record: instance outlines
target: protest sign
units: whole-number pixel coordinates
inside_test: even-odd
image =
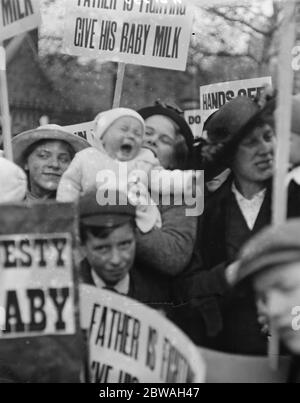
[[[200,109],[204,112],[212,113],[217,110],[226,103],[232,99],[238,96],[247,96],[253,99],[261,93],[266,85],[272,85],[272,77],[262,77],[260,78],[248,79],[217,83],[200,87]]]
[[[167,2],[163,0],[147,1],[123,0],[96,1],[80,0],[66,1],[65,24],[63,47],[63,52],[74,56],[90,56],[98,58],[102,61],[111,61],[185,71],[192,26],[193,10],[185,0],[171,0]]]
[[[189,0],[190,3],[196,6],[202,7],[201,6],[207,7],[208,5],[209,7],[216,6],[234,6],[245,5],[245,3],[250,3],[250,0],[210,0],[209,2],[206,0]]]
[[[69,132],[82,138],[86,140],[92,145],[94,145],[94,136],[93,131],[94,125],[94,121],[90,121],[92,122],[86,122],[73,125],[64,126],[64,129]]]
[[[89,380],[94,383],[137,383],[141,382],[176,383],[204,382],[205,374],[205,366],[200,353],[191,341],[176,327],[158,312],[127,297],[88,285],[80,285],[80,307],[81,327],[87,331],[89,352]]]
[[[21,204],[1,206],[0,215],[0,281],[1,331],[0,338],[0,378],[23,382],[78,381],[82,359],[81,354],[81,340],[79,334],[75,334],[78,322],[75,313],[76,290],[73,272],[72,251],[77,227],[75,206],[70,204],[43,203],[36,203],[31,206]]]
[[[238,96],[247,96],[253,99],[260,94],[267,85],[272,86],[272,77],[262,77],[260,78],[248,79],[217,83],[200,87],[200,104],[202,123],[201,134],[203,130],[203,125],[210,115],[216,111],[227,102]]]
[[[195,138],[197,138],[201,137],[203,128],[203,124],[202,120],[201,111],[200,109],[192,109],[190,110],[186,110],[184,111],[184,115],[185,119],[189,125],[193,134]]]
[[[37,28],[40,23],[39,0],[2,0],[0,4],[0,41],[10,38],[24,32]]]
[[[36,336],[54,334],[75,334],[74,300],[72,270],[72,241],[69,233],[39,234],[27,234],[21,235],[17,234],[11,235],[0,235],[0,306],[4,308],[6,314],[5,327],[1,337],[13,337]]]
[[[0,3],[0,45],[2,45],[3,41],[19,34],[35,28],[39,25],[40,21],[39,0],[2,0]],[[3,141],[6,158],[13,161],[13,155],[11,141],[11,126],[9,110],[6,70],[6,58],[4,46],[0,46],[0,103],[2,119],[2,123]]]

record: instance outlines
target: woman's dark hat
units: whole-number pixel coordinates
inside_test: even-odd
[[[275,98],[269,99],[261,108],[258,103],[247,97],[240,96],[223,105],[206,123],[207,143],[203,150],[203,159],[209,163],[218,163],[234,151],[237,146],[254,128],[263,123],[273,124],[273,114],[276,105]]]
[[[181,133],[184,137],[190,152],[193,149],[194,137],[192,132],[188,124],[184,118],[182,110],[176,106],[164,103],[157,99],[154,106],[146,107],[139,110],[138,109],[138,113],[144,118],[144,120],[154,115],[162,115],[167,117],[174,121],[179,127]]]

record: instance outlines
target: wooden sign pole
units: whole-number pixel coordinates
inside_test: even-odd
[[[122,91],[123,84],[125,72],[125,63],[118,63],[117,79],[116,82],[114,96],[113,104],[113,108],[117,108],[120,107],[120,106]]]
[[[286,184],[286,180],[289,164],[291,115],[292,103],[293,74],[292,63],[292,49],[294,45],[296,32],[295,9],[295,0],[290,0],[285,2],[284,9],[284,18],[281,30],[280,51],[278,61],[279,70],[278,73],[278,102],[276,120],[277,146],[275,164],[275,172],[273,182],[272,219],[273,225],[278,225],[284,223],[287,218],[287,212],[288,190]],[[277,335],[277,331],[272,325],[271,336],[269,342],[268,354],[271,368],[276,370],[278,366],[279,350],[279,340]]]
[[[6,65],[6,54],[5,49],[0,42],[0,102],[2,125],[2,131],[4,150],[5,157],[13,162],[13,157],[11,137],[11,126],[9,109],[8,94],[7,86]]]
[[[281,32],[280,52],[278,62],[279,69],[278,82],[278,103],[276,121],[277,142],[277,146],[274,181],[273,208],[273,224],[276,225],[283,223],[287,217],[287,197],[286,178],[288,171],[289,163],[290,141],[291,114],[292,102],[293,75],[292,62],[292,49],[294,45],[296,28],[295,21],[295,0],[290,0],[285,3],[284,10],[285,14]]]

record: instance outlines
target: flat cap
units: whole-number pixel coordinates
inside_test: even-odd
[[[236,279],[236,284],[249,280],[254,275],[267,269],[281,265],[300,261],[300,219],[292,219],[281,225],[267,227],[251,239],[241,250],[238,258],[240,265]]]
[[[121,204],[121,201],[127,200],[126,195],[116,190],[116,204],[112,204],[100,205],[97,200],[97,195],[96,191],[85,194],[81,199],[79,203],[80,219],[80,223],[87,226],[109,228],[117,227],[133,220],[134,220],[136,212],[136,208],[129,203],[129,202]]]

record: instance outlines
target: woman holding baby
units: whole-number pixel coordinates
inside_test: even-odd
[[[173,305],[172,290],[172,279],[184,271],[191,261],[196,237],[197,217],[186,216],[186,206],[171,205],[158,205],[162,221],[162,228],[154,228],[146,234],[139,232],[138,237],[137,260],[144,273],[145,281],[155,279],[158,287],[161,291],[161,296],[166,304]],[[193,143],[193,135],[187,123],[178,110],[158,102],[154,105],[138,111],[145,120],[146,129],[144,145],[152,150],[156,155],[162,166],[166,169],[188,169],[191,158]]]
[[[160,103],[141,109],[139,113],[127,108],[118,108],[100,113],[95,120],[94,133],[95,141],[94,146],[78,153],[63,176],[58,189],[57,200],[66,202],[76,200],[83,194],[98,188],[97,197],[103,195],[99,189],[99,183],[107,184],[103,174],[109,172],[118,175],[126,170],[128,174],[128,189],[137,182],[143,183],[143,178],[136,176],[137,172],[146,174],[147,179],[153,170],[160,175],[172,175],[173,170],[180,170],[187,169],[192,151],[193,136],[187,123],[178,111]],[[184,270],[191,260],[196,235],[197,217],[186,217],[186,206],[172,203],[168,205],[162,205],[161,201],[164,195],[170,196],[170,189],[160,189],[161,194],[153,200],[148,198],[149,203],[140,209],[136,219],[137,229],[137,265],[142,270],[146,282],[156,283],[160,300],[156,302],[172,306],[171,280]],[[182,193],[182,189],[174,187],[172,197],[178,193]],[[151,184],[146,191],[152,194]],[[118,176],[118,182],[122,181]]]

